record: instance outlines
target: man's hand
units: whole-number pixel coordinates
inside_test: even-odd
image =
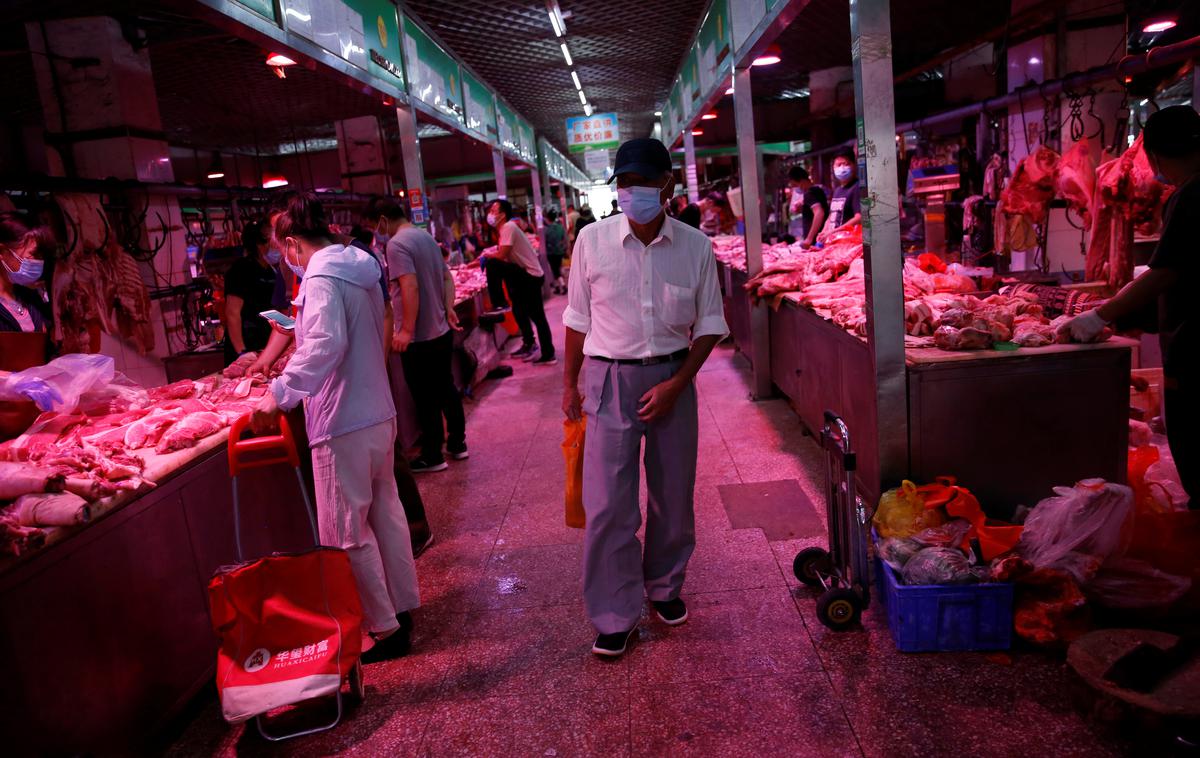
[[[273,395],[268,391],[260,400],[251,415],[251,429],[256,434],[279,433],[279,410]]]
[[[565,416],[572,421],[577,421],[581,419],[583,415],[581,406],[583,398],[576,387],[569,387],[564,389],[562,406]]]
[[[463,327],[461,325],[455,309],[452,307],[448,307],[446,311],[446,316],[448,324],[453,331],[459,332],[463,331]]]
[[[643,395],[639,400],[638,416],[641,421],[648,423],[661,419],[670,413],[676,401],[686,385],[673,377],[656,385]]]
[[[268,319],[267,321],[271,329],[275,332],[284,336],[290,337],[294,336],[294,329],[290,330],[285,328],[275,321]]]
[[[402,353],[406,351],[413,339],[413,332],[402,329],[393,333],[392,342],[392,348],[393,352]]]

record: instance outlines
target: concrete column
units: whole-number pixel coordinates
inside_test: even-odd
[[[113,178],[151,182],[172,182],[174,175],[159,113],[148,51],[131,47],[115,18],[87,17],[26,24],[25,28],[46,129],[45,165],[52,175],[85,179]],[[132,191],[123,199],[117,189],[110,198],[139,210],[129,218],[107,218],[114,227],[141,220],[139,227],[118,243],[145,249],[160,248],[151,262],[138,264],[144,284],[184,285],[188,282],[187,242],[178,202],[172,197]],[[150,317],[154,330],[154,347],[144,356],[134,344],[117,335],[99,334],[92,344],[115,360],[117,370],[147,387],[165,383],[166,375],[161,358],[184,348],[183,331],[177,327],[168,335],[164,324],[181,324],[175,299],[152,300]]]
[[[907,397],[901,239],[899,221],[897,164],[890,15],[890,0],[858,0],[850,5],[855,100],[858,135],[859,176],[865,190],[862,202],[868,338],[875,376],[876,425],[882,489],[898,484],[908,473]]]
[[[695,151],[694,138],[689,128],[683,131],[684,149],[684,165],[685,181],[689,203],[699,203],[699,192]]]
[[[539,258],[545,275],[543,279],[543,297],[549,297],[551,293],[552,276],[547,256],[542,185],[542,173],[537,166],[532,166],[530,170],[531,180],[531,189],[534,211],[535,230],[539,244]]]
[[[396,106],[402,159],[405,178],[405,193],[410,207],[411,219],[414,224],[424,227],[428,225],[428,200],[426,196],[422,163],[415,110],[410,106]]]
[[[507,199],[508,195],[507,178],[507,172],[503,153],[497,149],[493,149],[492,154],[494,174],[498,197],[501,199]]]
[[[751,69],[747,67],[734,70],[734,103],[739,164],[744,215],[748,275],[754,277],[763,270],[762,243],[762,179],[755,141],[754,113],[751,89]],[[760,301],[751,306],[750,321],[751,343],[751,360],[754,377],[753,398],[758,399],[770,398],[773,392],[770,370],[769,317],[766,302]],[[695,186],[689,180],[689,187]]]
[[[352,192],[369,194],[388,195],[392,194],[392,182],[388,166],[385,137],[379,120],[375,115],[369,115],[335,122],[341,168],[342,189]]]

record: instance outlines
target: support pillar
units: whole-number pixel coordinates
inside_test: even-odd
[[[507,172],[503,153],[499,150],[493,149],[492,154],[494,174],[498,197],[501,199],[507,199],[508,195],[507,180]]]
[[[423,175],[423,168],[418,135],[418,127],[415,110],[411,106],[403,105],[396,107],[403,167],[405,176],[405,193],[409,204],[411,221],[415,224],[424,227],[428,225],[427,201]]]
[[[379,119],[373,115],[369,115],[335,122],[339,159],[341,166],[341,187],[350,192],[380,195],[391,195],[392,183],[388,166],[385,137]]]
[[[734,71],[734,105],[744,218],[748,275],[753,278],[763,270],[762,244],[762,206],[763,187],[758,153],[755,142],[754,111],[751,89],[751,68],[745,67]],[[751,305],[750,322],[751,346],[751,360],[754,380],[753,395],[754,399],[766,399],[773,395],[770,367],[769,317],[766,301],[759,301]],[[690,145],[690,133],[685,137]],[[689,176],[689,188],[694,187]]]
[[[699,203],[699,192],[695,151],[694,138],[689,128],[685,128],[683,133],[684,147],[684,166],[685,180],[688,198],[690,203]]]
[[[901,235],[899,219],[891,29],[890,24],[890,0],[855,0],[850,6],[859,171],[864,194],[862,200],[868,339],[875,378],[876,433],[882,490],[899,483],[908,473],[907,391],[905,357]],[[870,430],[858,435],[860,447],[871,442]]]
[[[547,255],[544,217],[542,173],[536,165],[530,167],[532,200],[534,207],[534,221],[539,247],[539,260],[544,272],[542,291],[544,298],[550,296],[551,292],[552,278]]]

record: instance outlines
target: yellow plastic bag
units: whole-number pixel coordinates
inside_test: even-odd
[[[564,420],[564,439],[562,446],[565,464],[565,525],[574,528],[584,528],[586,520],[582,499],[583,473],[583,459],[586,424],[586,417],[581,417],[578,421]]]
[[[913,482],[905,480],[900,488],[889,490],[883,494],[873,520],[880,538],[907,537],[929,528],[941,526],[946,520],[940,508],[926,509],[925,498]]]

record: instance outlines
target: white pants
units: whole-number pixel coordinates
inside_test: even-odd
[[[366,630],[375,633],[384,633],[397,629],[396,615],[421,605],[409,530],[394,478],[393,455],[396,426],[395,419],[333,438],[312,448],[319,531],[322,545],[345,549],[349,554],[364,612]]]

